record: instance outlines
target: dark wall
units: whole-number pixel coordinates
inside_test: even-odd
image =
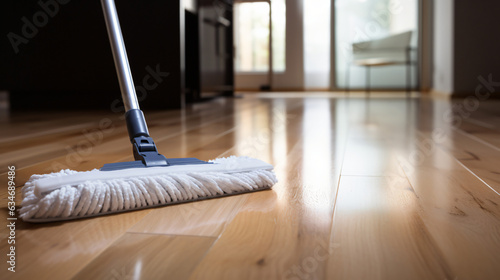
[[[66,0],[42,0],[43,3],[50,3],[51,16],[35,1],[7,0],[0,3],[0,29],[2,36],[0,43],[0,90],[7,90],[11,92],[11,104],[14,109],[52,108],[57,109],[85,109],[98,108],[109,109],[112,103],[121,98],[117,79],[101,7],[100,1]],[[136,87],[141,87],[138,92],[142,108],[180,108],[183,103],[182,55],[181,44],[183,12],[180,8],[179,1],[163,1],[115,0]],[[35,32],[23,34],[23,26],[28,26],[23,20],[40,25]],[[23,43],[19,44],[17,53],[11,42],[14,35],[23,36]]]
[[[229,96],[233,95],[234,85],[234,68],[233,61],[234,55],[233,32],[233,0],[198,0],[199,10],[200,56],[200,67],[201,97],[224,95]]]
[[[496,0],[473,1],[473,0],[454,1],[455,9],[454,20],[454,93],[469,93],[474,92],[479,82],[478,76],[488,77],[491,73],[494,81],[500,81],[500,26],[498,22],[498,17],[500,13],[500,1]]]

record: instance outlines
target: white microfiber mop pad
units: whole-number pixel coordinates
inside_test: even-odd
[[[214,164],[209,164],[127,169],[116,171],[103,171],[95,170],[84,172],[65,170],[55,173],[43,175],[33,175],[22,189],[23,198],[20,216],[24,221],[35,222],[44,222],[82,218],[177,203],[243,193],[271,188],[277,181],[272,165],[253,158],[232,156],[228,158],[221,158],[211,161]]]

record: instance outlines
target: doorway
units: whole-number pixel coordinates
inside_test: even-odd
[[[286,68],[285,32],[286,16],[285,0],[239,0],[234,2],[234,33],[235,55],[235,85],[236,89],[251,90],[257,89],[264,90],[271,90],[273,83],[273,74],[284,72]]]

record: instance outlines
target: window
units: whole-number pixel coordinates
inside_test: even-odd
[[[269,14],[270,4],[266,1],[260,1],[258,2],[247,2],[235,3],[234,8],[234,20],[235,24],[234,33],[234,37],[236,50],[235,69],[238,72],[269,72],[269,30]],[[285,25],[286,21],[285,8],[285,0],[273,0],[271,3],[272,7],[273,55],[272,59],[274,72],[285,71]]]

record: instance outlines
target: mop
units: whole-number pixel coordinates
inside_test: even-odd
[[[103,10],[122,95],[126,111],[125,117],[135,161],[104,164],[103,168],[82,172],[68,170],[42,175],[32,175],[22,188],[23,199],[19,215],[26,222],[46,222],[84,218],[127,211],[187,202],[270,189],[277,181],[272,165],[257,159],[246,157],[234,157],[220,158],[206,162],[195,158],[167,158],[159,153],[153,140],[150,136],[144,116],[139,107],[115,6],[114,0],[101,0]]]

